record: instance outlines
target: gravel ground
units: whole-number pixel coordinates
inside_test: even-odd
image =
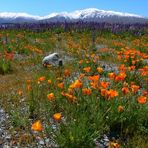
[[[9,127],[8,125],[9,123],[8,122],[8,118],[9,118],[8,114],[6,114],[4,110],[0,107],[0,148],[9,148],[11,136],[9,135],[7,131]]]

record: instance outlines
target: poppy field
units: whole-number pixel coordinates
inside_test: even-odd
[[[114,33],[107,30],[95,31],[95,35],[91,30],[81,31],[60,31],[56,29],[46,30],[39,32],[35,32],[31,30],[23,29],[14,29],[0,30],[0,106],[8,113],[9,117],[7,123],[7,131],[11,137],[9,140],[10,147],[38,147],[38,143],[42,147],[53,147],[76,148],[87,147],[85,148],[100,147],[103,135],[108,137],[107,144],[103,147],[114,148],[144,148],[148,147],[148,102],[147,98],[148,94],[148,39],[147,30],[140,35],[136,35],[129,31]],[[58,52],[63,60],[63,66],[56,66],[48,65],[45,68],[42,64],[42,59],[49,54],[54,52]]]

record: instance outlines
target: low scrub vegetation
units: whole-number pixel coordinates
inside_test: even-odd
[[[109,139],[108,147],[112,148],[127,147],[147,147],[148,145],[146,138],[148,134],[148,103],[147,99],[148,81],[148,64],[144,61],[148,58],[147,51],[148,44],[147,43],[148,36],[144,34],[140,36],[136,36],[129,33],[115,34],[105,31],[105,33],[97,31],[94,39],[91,31],[77,32],[62,32],[55,34],[54,30],[35,33],[28,31],[11,30],[7,31],[0,31],[1,40],[6,33],[9,38],[9,45],[12,49],[12,51],[5,50],[8,45],[3,43],[0,46],[1,57],[0,62],[0,73],[6,76],[0,76],[1,80],[10,80],[2,83],[3,88],[1,94],[1,103],[10,116],[11,124],[13,127],[10,132],[17,131],[20,135],[20,139],[27,133],[29,136],[34,137],[37,135],[32,132],[36,130],[38,135],[43,138],[51,138],[56,147],[95,147],[95,141],[99,142],[103,134],[107,135]],[[46,68],[42,66],[42,58],[52,52],[59,52],[64,60],[64,65],[60,67],[56,67],[49,65]],[[21,146],[28,140],[21,141],[14,136]],[[7,78],[8,74],[11,70],[12,79]],[[9,87],[6,86],[10,83]]]

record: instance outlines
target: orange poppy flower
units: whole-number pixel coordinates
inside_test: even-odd
[[[101,95],[105,97],[107,93],[107,90],[105,89],[101,89]]]
[[[136,63],[136,61],[132,60],[132,65],[135,65]]]
[[[138,97],[138,103],[143,104],[145,104],[147,100],[147,97],[145,96],[142,96]]]
[[[103,72],[103,68],[99,67],[97,69],[98,73],[102,73]]]
[[[40,120],[36,121],[35,123],[33,123],[31,128],[32,130],[41,132],[43,129],[42,125]]]
[[[148,92],[145,90],[142,91],[143,96],[147,96]]]
[[[130,92],[128,87],[123,87],[122,90],[123,94],[126,94]]]
[[[139,89],[140,87],[137,85],[131,85],[132,92],[136,93]]]
[[[95,54],[91,54],[91,58],[94,58],[95,56]]]
[[[91,67],[86,67],[82,69],[87,73],[89,73],[91,69]]]
[[[76,97],[75,96],[68,93],[65,93],[64,96],[69,100],[67,101],[74,102],[76,101]]]
[[[109,82],[105,82],[103,81],[101,82],[100,83],[101,87],[106,89],[109,85]]]
[[[29,85],[31,82],[31,80],[26,80],[26,83]]]
[[[83,95],[90,95],[92,93],[91,89],[85,88],[83,88],[82,91]]]
[[[18,95],[21,96],[22,96],[23,92],[22,90],[18,90]]]
[[[72,95],[73,95],[73,89],[72,88],[68,88],[68,93]]]
[[[111,79],[114,79],[116,76],[116,74],[114,73],[108,73],[108,77]]]
[[[117,96],[118,96],[118,92],[114,90],[111,89],[107,91],[107,97],[109,98],[113,98]]]
[[[51,93],[47,95],[48,100],[51,101],[55,99],[54,93]]]
[[[14,53],[10,53],[6,52],[5,54],[5,58],[8,60],[13,60],[14,56]]]
[[[71,89],[77,88],[81,88],[82,86],[82,84],[80,80],[76,80],[75,82],[71,84],[69,88],[73,88]]]
[[[88,76],[87,79],[93,81],[94,82],[98,82],[98,81],[100,77],[99,75],[95,75],[93,76]]]
[[[62,82],[58,84],[58,87],[62,89],[64,88],[64,83]]]
[[[123,81],[125,79],[126,75],[124,72],[120,72],[122,73],[118,73],[120,74],[116,76],[115,79],[117,81]]]
[[[119,66],[118,70],[124,72],[126,71],[126,68],[124,64],[123,64]]]
[[[114,142],[110,142],[109,147],[107,148],[120,148],[120,145],[118,143]]]
[[[132,66],[128,67],[128,70],[131,71],[135,70],[135,66]]]
[[[91,82],[90,84],[91,88],[96,89],[97,89],[98,85],[96,82]]]
[[[62,114],[60,113],[55,113],[53,116],[53,118],[54,120],[59,122],[60,120],[61,122]]]
[[[86,75],[82,73],[79,75],[79,79],[81,79]]]
[[[80,59],[79,64],[82,64],[83,62],[83,60],[81,60]]]
[[[50,79],[47,81],[49,85],[50,83],[51,85],[51,80]]]
[[[38,80],[40,82],[46,81],[44,80],[46,79],[45,76],[41,76],[43,77],[39,77]]]
[[[64,75],[65,77],[69,77],[71,74],[70,70],[69,69],[65,69],[64,71]]]

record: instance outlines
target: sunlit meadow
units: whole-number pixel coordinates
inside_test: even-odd
[[[136,35],[131,32],[113,33],[109,30],[95,31],[95,35],[91,30],[87,30],[79,31],[75,30],[65,31],[59,28],[59,30],[55,29],[36,32],[26,29],[0,30],[0,99],[1,105],[9,115],[8,131],[12,136],[11,141],[13,145],[17,145],[21,147],[26,147],[29,145],[36,147],[38,139],[42,139],[45,143],[47,138],[49,141],[47,147],[60,147],[75,148],[84,147],[88,148],[95,147],[103,135],[108,135],[109,139],[109,148],[144,148],[148,147],[148,103],[147,99],[148,83],[148,37],[146,33]],[[42,64],[42,59],[47,55],[54,52],[58,52],[64,61],[64,65],[59,67],[48,65],[45,68]]]

